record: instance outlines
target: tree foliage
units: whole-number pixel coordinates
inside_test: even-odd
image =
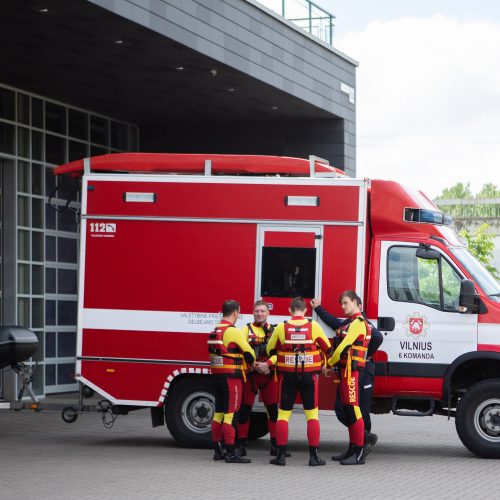
[[[488,270],[498,281],[500,279],[500,275],[495,267],[490,264],[493,257],[494,243],[494,235],[490,227],[487,223],[483,223],[474,233],[470,233],[464,229],[460,232],[460,236],[464,239],[469,250]]]

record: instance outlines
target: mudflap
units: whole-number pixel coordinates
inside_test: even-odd
[[[152,427],[154,428],[159,426],[163,426],[165,421],[164,409],[164,405],[160,407],[155,407],[151,408],[151,415]]]

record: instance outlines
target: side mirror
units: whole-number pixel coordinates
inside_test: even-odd
[[[440,253],[436,250],[432,249],[427,246],[422,246],[417,249],[416,253],[416,257],[419,258],[427,260],[438,260],[440,257]]]
[[[480,296],[476,293],[475,288],[474,281],[467,279],[461,281],[460,291],[459,306],[459,312],[464,313],[471,314],[475,314],[479,312],[480,306]]]

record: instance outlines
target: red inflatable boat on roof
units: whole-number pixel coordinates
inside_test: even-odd
[[[118,153],[77,160],[54,168],[54,174],[69,174],[73,176],[80,176],[84,172],[85,162],[89,162],[90,170],[94,172],[114,172],[198,174],[203,173],[206,168],[206,162],[210,160],[210,171],[212,175],[270,175],[309,176],[311,172],[316,173],[329,173],[335,176],[345,176],[344,171],[328,165],[327,161],[314,157],[308,159],[274,156],[247,155],[197,154],[147,153]]]

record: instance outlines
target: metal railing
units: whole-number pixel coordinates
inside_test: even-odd
[[[451,215],[456,219],[500,219],[500,198],[482,198],[477,199],[437,199],[433,201],[442,211]]]
[[[335,16],[321,8],[309,0],[257,0],[257,1],[298,26],[329,45],[333,45],[334,27],[334,22]]]

